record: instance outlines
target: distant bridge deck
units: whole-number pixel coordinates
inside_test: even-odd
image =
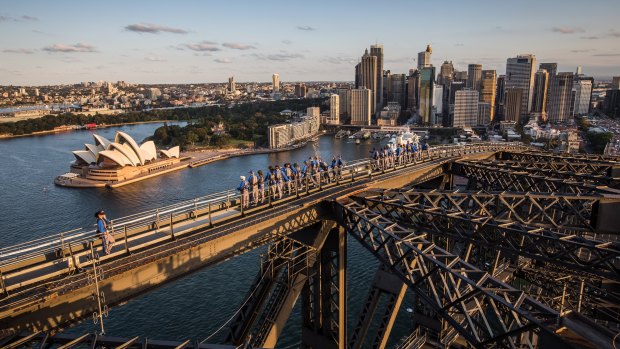
[[[308,181],[283,198],[246,209],[241,208],[239,194],[231,191],[222,192],[133,215],[112,220],[111,228],[116,240],[112,254],[100,257],[98,269],[105,276],[100,283],[110,304],[116,304],[150,288],[203,266],[259,246],[289,231],[317,222],[324,213],[317,204],[329,197],[335,198],[371,187],[395,188],[405,185],[416,179],[429,180],[444,174],[438,168],[448,161],[463,157],[483,159],[500,150],[525,150],[523,145],[509,143],[485,143],[460,146],[444,146],[432,148],[420,158],[383,170],[373,168],[371,160],[365,159],[351,162],[342,170],[342,179],[313,185]],[[93,267],[90,244],[100,250],[101,241],[92,229],[79,229],[65,233],[41,238],[1,249],[0,269],[1,275],[0,328],[16,330],[45,330],[73,322],[92,312],[93,302],[89,298],[93,282]]]

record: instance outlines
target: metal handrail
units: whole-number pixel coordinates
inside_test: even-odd
[[[200,209],[204,209],[210,205],[235,202],[234,206],[227,207],[234,210],[240,206],[240,194],[233,190],[226,190],[204,196],[141,212],[110,220],[110,230],[117,232],[125,229],[129,230],[155,224],[161,221],[162,216],[177,216],[183,214],[190,214]],[[99,237],[95,229],[84,227],[57,234],[47,236],[0,248],[0,267],[13,264],[19,261],[55,252],[69,244],[78,244],[88,242]],[[483,150],[494,150],[514,147],[519,148],[531,148],[519,143],[477,143],[462,145],[444,145],[432,147],[425,151],[419,150],[419,163],[444,154],[451,156],[479,152]],[[367,158],[347,161],[341,172],[345,174],[356,174],[359,167],[364,167],[372,171],[372,160]],[[266,192],[269,185],[265,185]]]

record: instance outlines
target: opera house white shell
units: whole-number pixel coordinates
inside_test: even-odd
[[[99,135],[93,134],[94,144],[85,144],[85,149],[81,150],[73,151],[76,161],[76,165],[102,165],[119,167],[132,166],[142,166],[157,160],[158,154],[155,145],[152,141],[148,141],[140,145],[130,136],[126,133],[118,131],[116,134],[113,142]],[[160,150],[161,159],[166,159],[179,158],[181,149],[177,146],[166,150]]]

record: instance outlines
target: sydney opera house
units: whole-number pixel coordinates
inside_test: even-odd
[[[130,136],[126,133],[118,131],[113,142],[97,134],[93,134],[94,144],[86,143],[84,150],[73,151],[76,160],[71,163],[70,172],[57,178],[55,182],[60,185],[81,187],[102,186],[108,183],[124,181],[175,167],[180,161],[180,150],[178,146],[165,150],[157,150],[153,141],[148,141],[140,145]]]

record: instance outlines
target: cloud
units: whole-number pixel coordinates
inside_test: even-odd
[[[581,28],[577,27],[554,27],[550,30],[553,32],[561,33],[562,34],[566,34],[581,33],[585,32],[585,30]]]
[[[161,32],[165,32],[177,34],[186,34],[190,32],[183,29],[178,28],[174,28],[156,24],[146,23],[139,23],[137,24],[132,24],[125,26],[125,30],[140,33],[158,34]]]
[[[146,61],[155,62],[166,62],[167,60],[161,57],[152,56],[148,56],[144,58]]]
[[[14,18],[6,16],[0,16],[0,22],[9,21],[15,20],[14,19]]]
[[[615,30],[616,29],[611,29],[609,35],[613,37],[619,38],[620,36],[620,32]]]
[[[218,47],[216,42],[206,41],[201,41],[203,42],[195,43],[190,43],[182,45],[184,47],[194,51],[204,52],[205,51],[211,51],[211,52],[220,50],[220,48]]]
[[[257,47],[250,45],[246,45],[238,43],[223,43],[222,46],[233,49],[242,50],[254,49]]]
[[[341,64],[343,63],[348,64],[352,64],[356,63],[356,59],[352,57],[342,56],[337,56],[335,57],[331,56],[327,56],[321,61],[327,62],[333,64]]]
[[[581,39],[592,40],[596,40],[600,38],[596,36],[585,36],[584,37],[580,37]]]
[[[39,18],[27,15],[25,15],[21,16],[22,21],[23,20],[32,21],[37,21],[38,19]]]
[[[590,49],[573,49],[575,50],[571,50],[571,52],[576,53],[583,53],[593,51]]]
[[[293,59],[299,58],[303,58],[305,57],[301,54],[285,53],[282,53],[278,54],[268,54],[270,55],[257,54],[253,55],[255,58],[263,60],[282,61],[287,61]]]
[[[65,53],[89,52],[98,52],[94,46],[87,44],[82,43],[78,43],[74,45],[59,44],[55,44],[51,46],[44,47],[43,50],[52,53],[60,52]]]
[[[292,41],[290,40],[282,40],[281,42],[284,44],[288,45],[292,44]]]
[[[37,50],[20,48],[21,49],[7,49],[3,50],[4,53],[8,53],[25,54],[33,54]]]
[[[227,64],[232,63],[232,60],[231,60],[227,58],[216,58],[218,59],[214,59],[214,62],[223,64]]]
[[[609,53],[605,54],[594,54],[591,56],[600,57],[620,57],[620,53]]]
[[[297,26],[297,29],[305,31],[312,31],[316,30],[316,28],[308,26]]]
[[[466,46],[462,43],[456,43],[455,46],[460,47]]]

